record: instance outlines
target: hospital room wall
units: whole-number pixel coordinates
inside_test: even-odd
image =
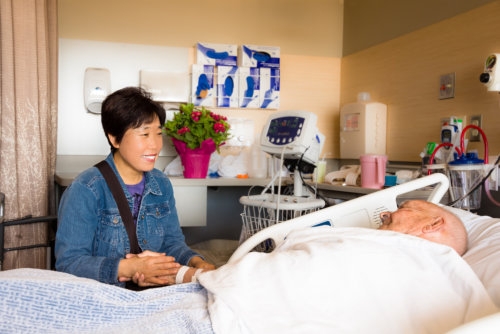
[[[189,64],[194,62],[194,45],[198,42],[226,44],[250,44],[279,46],[281,50],[281,75],[280,110],[307,110],[316,113],[320,120],[318,127],[327,137],[323,152],[329,152],[329,157],[337,157],[339,149],[338,136],[338,119],[340,104],[340,61],[342,50],[343,0],[275,0],[271,1],[253,0],[242,1],[226,0],[208,0],[201,2],[194,0],[173,1],[155,0],[142,1],[134,0],[59,0],[59,38],[67,40],[86,40],[135,45],[154,45],[188,49]],[[64,143],[64,149],[58,149],[58,154],[75,155],[81,154],[98,155],[107,150],[107,144],[103,139],[92,152],[79,149],[82,143],[94,143],[96,133],[101,133],[100,122],[95,116],[86,113],[82,101],[78,102],[72,97],[60,93],[59,104],[72,106],[58,110],[60,114],[76,113],[80,124],[88,124],[88,129],[77,138],[71,138],[71,127],[75,127],[74,117],[60,117],[59,128],[64,130],[68,138],[59,138],[58,142]],[[269,114],[276,110],[248,109],[224,109],[210,108],[229,117],[246,118],[254,121],[256,134],[260,132]],[[59,82],[65,86],[79,84],[83,79],[83,74],[75,73],[69,82]],[[142,68],[151,70],[150,65],[145,62]],[[137,76],[127,82],[138,82],[139,72]],[[128,54],[120,54],[116,57],[126,58]],[[118,74],[111,73],[112,82]],[[91,58],[87,66],[92,67],[93,63]],[[97,49],[94,57],[100,57]],[[60,54],[60,58],[64,58],[66,54]]]
[[[449,116],[465,116],[468,124],[471,115],[483,115],[482,127],[489,141],[489,155],[498,155],[500,151],[500,94],[488,91],[478,80],[487,56],[492,53],[500,52],[500,1],[496,1],[420,29],[343,57],[341,68],[341,104],[355,101],[358,92],[370,92],[373,100],[388,104],[387,152],[391,161],[420,161],[419,155],[427,141],[440,141],[440,119]],[[439,100],[439,76],[452,72],[456,73],[455,97],[451,99]],[[470,144],[470,148],[477,148],[483,157],[483,142]]]
[[[359,91],[370,92],[373,99],[388,104],[387,152],[390,160],[416,162],[426,142],[439,140],[439,121],[443,116],[483,115],[483,126],[490,143],[490,154],[500,149],[500,134],[498,120],[498,94],[488,93],[478,80],[486,55],[499,50],[496,46],[500,32],[498,19],[500,5],[497,1],[349,55],[342,58],[343,30],[343,0],[316,0],[312,1],[290,0],[277,0],[263,4],[261,0],[238,1],[228,0],[206,0],[201,8],[196,0],[177,2],[157,0],[150,0],[146,3],[135,0],[59,0],[59,37],[68,39],[169,46],[189,49],[192,63],[194,59],[193,45],[199,41],[218,43],[276,45],[281,47],[282,56],[281,101],[280,110],[300,109],[312,111],[319,116],[318,127],[327,137],[323,152],[329,158],[339,158],[339,111],[342,104],[355,101]],[[249,118],[255,120],[255,128],[258,133],[271,111],[230,109],[216,110],[228,116]],[[450,72],[456,72],[456,91],[454,99],[438,100],[439,76]],[[65,142],[90,142],[101,129],[97,118],[86,114],[80,102],[82,117],[92,118],[94,127],[86,132],[90,138],[59,138]],[[73,85],[75,82],[60,82],[60,85]],[[75,126],[70,124],[59,124],[60,128]],[[60,104],[64,103],[65,96],[60,96]],[[69,110],[58,110],[63,114]],[[101,154],[102,149],[93,154]],[[483,145],[476,145],[481,150]]]

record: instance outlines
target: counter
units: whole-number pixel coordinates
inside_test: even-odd
[[[339,184],[320,183],[316,185],[316,184],[312,182],[307,183],[312,186],[317,186],[318,192],[323,196],[327,198],[334,199],[342,200],[342,201],[354,199],[354,198],[378,191],[380,189],[374,189],[364,188],[356,186],[350,186]],[[415,190],[399,196],[398,199],[398,204],[406,200],[415,199],[427,199],[433,189],[427,189],[423,189]],[[449,196],[445,195],[441,202],[446,204],[449,200]]]
[[[106,158],[106,156],[87,156],[66,155],[62,156],[57,156],[56,165],[55,181],[59,186],[64,187],[69,186],[76,176],[84,170],[94,165],[100,161]],[[271,181],[270,179],[242,178],[217,178],[195,179],[186,179],[182,177],[168,176],[174,186],[203,186],[207,187],[212,186],[265,186]],[[172,157],[160,157],[155,166],[157,169],[163,170],[168,163],[172,160]]]

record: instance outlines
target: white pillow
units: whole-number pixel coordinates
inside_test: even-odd
[[[462,219],[468,233],[469,241],[468,251],[464,254],[463,258],[471,267],[478,276],[484,285],[486,289],[497,306],[500,307],[500,218],[494,218],[487,216],[481,216],[462,210],[454,208],[447,208],[452,212]]]

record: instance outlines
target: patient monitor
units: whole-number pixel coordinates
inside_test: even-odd
[[[325,138],[316,127],[317,118],[315,114],[304,111],[284,111],[271,114],[263,129],[260,142],[262,151],[278,157],[281,161],[294,175],[294,196],[283,196],[280,191],[281,180],[278,184],[278,193],[274,194],[275,177],[281,177],[282,173],[276,173],[269,184],[260,195],[242,196],[239,201],[244,205],[242,236],[239,241],[244,240],[255,232],[272,224],[322,208],[325,204],[323,200],[302,192],[303,188],[303,182],[301,172],[309,173],[313,171],[319,157]],[[272,193],[266,193],[269,189]]]
[[[317,116],[311,112],[301,111],[284,111],[274,113],[269,117],[263,129],[260,142],[262,150],[274,156],[289,160],[297,161],[299,169],[307,169],[307,167],[314,167],[317,162],[325,140],[325,136],[319,132],[316,126],[317,120]]]

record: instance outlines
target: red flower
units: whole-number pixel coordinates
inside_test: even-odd
[[[199,121],[202,114],[202,113],[198,111],[194,111],[193,113],[192,111],[191,117],[194,122],[198,122]]]
[[[213,128],[216,134],[217,133],[224,133],[226,129],[225,128],[224,124],[220,123],[215,123],[213,126]]]
[[[191,130],[187,127],[185,126],[183,127],[176,132],[180,135],[181,135],[186,133],[190,131]]]
[[[210,112],[210,116],[217,122],[218,121],[226,121],[227,119],[228,118],[222,115],[216,114],[212,112]]]

